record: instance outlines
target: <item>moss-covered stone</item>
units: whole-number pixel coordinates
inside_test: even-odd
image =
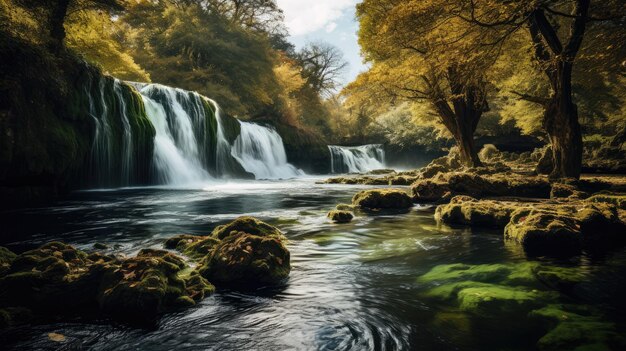
[[[54,313],[67,313],[83,308],[90,308],[95,302],[95,297],[102,271],[102,263],[89,260],[87,254],[63,243],[53,242],[34,250],[27,251],[15,257],[5,275],[0,280],[0,290],[4,292],[0,297],[0,306],[13,307],[19,306],[33,309],[37,314]]]
[[[411,198],[404,190],[398,189],[374,189],[372,190],[365,190],[355,194],[352,200],[352,204],[361,208],[368,209],[404,209],[411,208],[413,205]]]
[[[614,205],[618,208],[622,210],[626,210],[626,194],[622,193],[599,193],[601,194],[596,194],[588,198],[587,201],[593,203],[606,203]]]
[[[135,258],[119,259],[99,253],[87,254],[69,245],[57,242],[52,242],[37,249],[24,252],[13,259],[7,272],[0,280],[0,308],[8,313],[10,321],[24,321],[28,319],[22,311],[32,311],[32,317],[52,314],[58,316],[103,313],[125,322],[140,322],[151,321],[160,313],[190,304],[189,301],[198,301],[214,290],[213,286],[204,278],[190,271],[182,259],[166,251],[147,249],[141,250]]]
[[[354,217],[355,216],[351,213],[353,212],[347,211],[333,210],[328,213],[327,216],[332,222],[339,223],[346,223],[351,222]]]
[[[477,169],[472,171],[441,173],[432,179],[420,180],[411,185],[413,197],[416,202],[434,202],[447,200],[451,199],[454,195],[466,195],[478,198],[489,196],[508,196],[538,198],[550,198],[551,185],[546,178],[527,176],[511,173],[481,174],[480,170]]]
[[[117,318],[127,321],[149,321],[155,318],[158,314],[189,305],[204,298],[206,294],[211,293],[214,289],[208,282],[195,274],[186,281],[181,273],[187,267],[182,259],[166,251],[149,249],[143,249],[135,257],[125,260],[117,267],[112,266],[107,268],[101,284],[98,299],[101,310]]]
[[[355,210],[355,206],[350,204],[338,204],[335,209],[339,211],[348,211],[352,212]]]
[[[215,246],[219,243],[219,239],[209,236],[199,236],[182,234],[172,237],[165,242],[164,246],[169,249],[174,249],[183,253],[192,258],[199,259],[210,253]]]
[[[527,252],[535,254],[568,255],[578,253],[583,247],[594,248],[622,243],[625,241],[626,225],[620,220],[615,207],[604,204],[591,204],[575,205],[552,206],[537,208],[519,209],[512,213],[511,219],[504,232],[505,239],[514,241],[522,245]]]
[[[617,350],[626,348],[626,342],[613,323],[603,321],[602,316],[588,307],[557,304],[552,304],[530,312],[528,317],[541,321],[549,332],[538,340],[537,347],[541,350]]]
[[[277,284],[289,276],[290,268],[290,254],[277,235],[267,235],[261,236],[243,232],[230,231],[229,233],[204,260],[199,270],[203,277],[219,285],[232,286],[245,289]]]
[[[4,247],[0,246],[0,277],[2,277],[6,271],[8,271],[12,262],[17,256],[16,254]]]
[[[226,238],[232,234],[236,234],[240,232],[263,237],[272,237],[281,240],[286,240],[284,234],[277,228],[255,218],[247,216],[242,216],[227,224],[216,227],[212,232],[211,236],[221,240]]]
[[[504,202],[499,201],[483,200],[479,201],[471,197],[462,195],[452,198],[449,204],[438,206],[435,213],[435,219],[445,223],[489,227],[504,228],[509,221],[512,212],[521,207],[529,206],[522,203]]]

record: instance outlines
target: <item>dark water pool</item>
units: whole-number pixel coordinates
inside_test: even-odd
[[[143,247],[160,247],[166,238],[180,233],[207,234],[215,226],[244,214],[259,217],[281,228],[291,241],[292,273],[284,286],[248,293],[220,290],[194,308],[163,316],[155,329],[140,329],[94,320],[20,326],[0,333],[2,349],[185,350],[487,350],[495,349],[520,350],[558,347],[564,331],[588,335],[566,345],[573,346],[603,343],[614,348],[626,321],[626,252],[618,250],[602,257],[582,256],[559,262],[543,259],[528,260],[518,247],[505,244],[499,231],[454,228],[436,225],[430,208],[416,207],[406,214],[384,213],[358,217],[351,224],[335,225],[326,221],[325,214],[339,202],[348,202],[359,187],[314,184],[314,178],[288,181],[209,184],[199,189],[136,189],[82,192],[51,207],[0,213],[2,245],[19,252],[52,240],[62,240],[89,251],[96,241],[110,245],[111,251],[132,254]],[[552,279],[550,274],[562,274],[575,280],[577,285]],[[66,341],[59,343],[49,340],[48,333],[64,334]],[[545,316],[556,310],[557,320]]]

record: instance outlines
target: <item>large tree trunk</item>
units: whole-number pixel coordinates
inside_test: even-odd
[[[68,10],[69,6],[71,0],[57,0],[52,9],[49,16],[49,24],[50,36],[51,40],[50,47],[53,52],[58,53],[61,51],[64,46],[64,40],[66,36],[64,25]]]
[[[543,125],[550,138],[552,148],[554,168],[550,174],[550,178],[580,178],[583,148],[581,130],[578,118],[577,106],[573,103],[572,92],[572,71],[574,62],[584,37],[590,0],[576,0],[570,17],[573,18],[567,42],[563,45],[553,24],[546,17],[542,8],[538,8],[533,11],[528,18],[529,28],[535,51],[535,58],[543,65],[545,74],[549,78],[553,93],[545,107]]]
[[[553,163],[554,167],[550,175],[551,178],[579,178],[581,172],[583,148],[581,128],[578,119],[577,107],[574,103],[572,98],[571,79],[572,67],[571,63],[560,61],[556,65],[553,86],[555,87],[555,92],[546,107],[544,114],[544,127],[548,134],[551,142],[553,155]]]

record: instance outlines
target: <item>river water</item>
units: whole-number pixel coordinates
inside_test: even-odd
[[[433,298],[432,289],[455,280],[450,277],[426,281],[420,277],[434,269],[462,263],[474,267],[495,263],[507,268],[521,266],[529,261],[519,249],[505,244],[500,231],[440,226],[433,220],[433,208],[417,206],[406,213],[380,213],[358,216],[352,223],[337,225],[328,222],[324,215],[338,203],[347,203],[356,191],[365,187],[337,185],[316,185],[314,177],[285,181],[253,181],[242,183],[213,183],[192,188],[150,188],[79,192],[53,206],[0,213],[2,245],[19,252],[53,240],[61,240],[88,251],[97,241],[111,246],[110,252],[133,254],[140,248],[151,247],[160,248],[167,237],[182,233],[206,235],[216,226],[242,215],[253,215],[279,227],[288,237],[292,268],[290,276],[283,286],[244,293],[222,289],[193,308],[163,316],[155,328],[145,329],[115,324],[105,320],[79,320],[21,326],[0,333],[3,349],[184,350],[480,350],[497,349],[522,350],[534,348],[538,340],[551,329],[528,317],[530,310],[541,306],[511,310],[497,305],[482,313],[461,308],[457,302]],[[593,310],[594,320],[617,333],[623,333],[626,289],[626,255],[623,249],[600,257],[581,256],[566,261],[534,260],[535,264],[545,267],[566,267],[585,278],[575,288],[561,289],[538,283],[532,290],[552,294],[549,302]],[[58,344],[47,337],[52,332],[65,335],[66,341]],[[480,277],[484,284],[500,278]]]

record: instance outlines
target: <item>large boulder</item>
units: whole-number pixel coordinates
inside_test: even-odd
[[[277,284],[289,276],[290,268],[290,254],[280,239],[275,236],[260,236],[241,231],[231,233],[217,245],[210,255],[206,256],[199,268],[199,272],[209,280],[219,285],[231,286],[244,289]]]
[[[364,209],[407,209],[412,207],[413,205],[411,197],[404,190],[398,189],[375,189],[371,190],[365,190],[355,194],[352,200],[352,204]]]
[[[511,214],[511,219],[505,228],[504,235],[506,239],[521,244],[526,252],[534,254],[563,255],[577,254],[583,248],[595,249],[624,242],[626,238],[626,225],[620,220],[615,206],[603,204],[571,204],[573,205],[549,206],[537,208],[521,208]]]

